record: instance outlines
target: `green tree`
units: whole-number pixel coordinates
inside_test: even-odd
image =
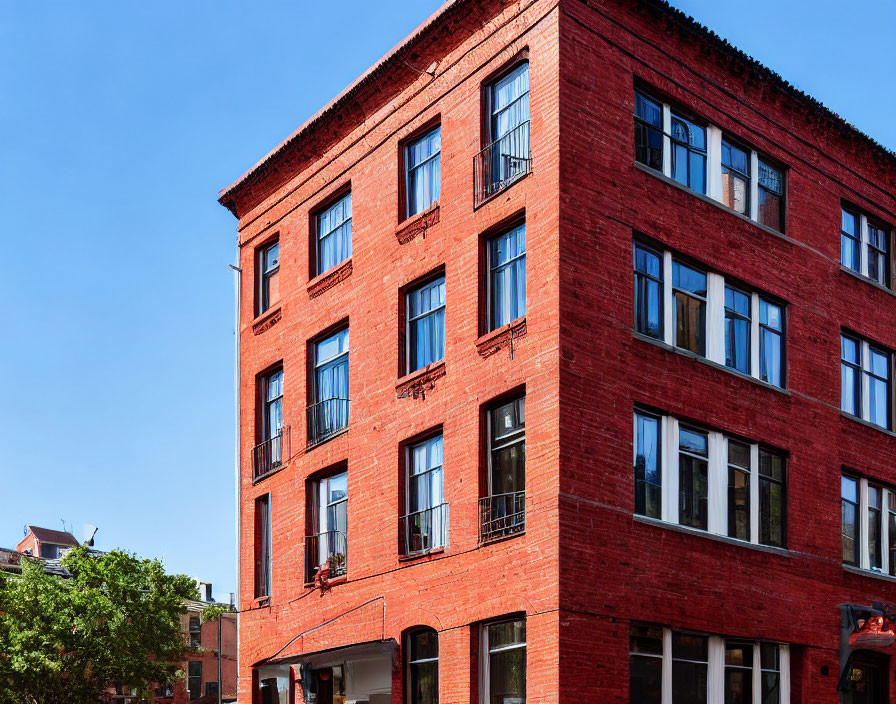
[[[118,685],[137,689],[139,694],[148,698],[152,685],[169,685],[184,674],[176,666],[183,658],[187,645],[181,630],[179,615],[185,611],[184,601],[198,598],[195,582],[185,575],[167,575],[158,560],[145,560],[117,550],[104,554],[90,554],[86,548],[76,547],[63,558],[63,565],[71,574],[70,579],[48,574],[40,560],[24,559],[21,575],[0,571],[0,704],[97,704],[108,690]]]

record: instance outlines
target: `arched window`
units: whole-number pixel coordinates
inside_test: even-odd
[[[406,704],[437,704],[439,700],[438,671],[438,635],[436,631],[430,628],[420,628],[409,631],[406,637],[405,649],[407,666],[406,671]]]

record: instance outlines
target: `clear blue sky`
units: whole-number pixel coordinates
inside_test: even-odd
[[[234,258],[235,220],[215,202],[217,194],[436,9],[438,0],[251,2],[161,0],[151,3],[98,0],[94,2],[6,2],[0,10],[0,224],[3,240],[0,310],[5,329],[0,350],[0,546],[14,546],[27,522],[58,529],[62,518],[74,524],[77,536],[86,521],[99,525],[98,548],[119,547],[164,558],[169,569],[214,581],[219,599],[235,588],[232,355],[233,336],[232,277],[227,265]],[[748,13],[734,0],[678,0],[674,3],[888,146],[896,149],[896,53],[890,32],[896,24],[896,4],[886,0],[852,2],[753,0]]]

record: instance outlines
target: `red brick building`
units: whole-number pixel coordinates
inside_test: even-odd
[[[896,338],[891,225],[896,222],[896,157],[814,101],[686,17],[657,0],[453,0],[219,196],[240,221],[240,702],[579,702],[665,704],[889,702],[896,694],[890,652],[896,584],[896,483],[892,372]]]

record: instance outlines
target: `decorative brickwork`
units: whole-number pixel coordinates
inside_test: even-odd
[[[525,335],[527,330],[525,317],[519,320],[504,326],[481,337],[476,343],[476,347],[479,354],[483,357],[488,357],[496,353],[505,348],[509,349],[511,358],[513,358],[514,348],[514,342]]]
[[[352,259],[348,260],[312,280],[307,287],[309,297],[314,298],[321,295],[335,286],[342,281],[346,279],[352,274],[353,268]]]
[[[396,387],[396,397],[399,399],[411,397],[415,399],[420,398],[425,399],[426,392],[435,388],[435,382],[446,375],[446,366],[444,362],[440,362],[428,366],[423,370],[416,372],[409,378],[400,382]]]
[[[259,335],[276,325],[282,318],[282,310],[279,306],[276,308],[268,311],[255,322],[252,327],[253,333],[255,335]]]
[[[396,238],[400,244],[407,244],[419,235],[425,238],[427,230],[439,222],[440,214],[440,208],[437,203],[435,206],[421,214],[414,216],[411,222],[402,224],[396,232]]]

